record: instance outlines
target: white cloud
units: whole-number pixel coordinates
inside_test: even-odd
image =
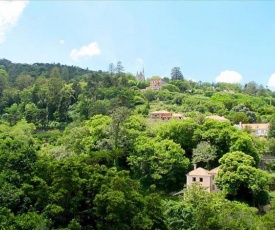
[[[59,43],[60,45],[64,45],[65,43],[65,41],[64,40],[60,40]]]
[[[268,87],[275,87],[275,73],[273,73],[270,77],[267,84]]]
[[[90,57],[98,55],[101,53],[101,50],[100,50],[97,42],[93,42],[89,44],[81,47],[82,48],[77,49],[73,49],[70,54],[70,57],[75,61],[79,61],[80,58],[85,57]]]
[[[0,43],[4,42],[6,34],[11,27],[15,26],[17,22],[25,7],[28,5],[29,1],[25,1],[21,0],[23,1],[0,1]]]
[[[194,82],[198,82],[199,81],[195,80],[195,78],[191,76],[190,76],[186,78],[188,79],[186,80]]]
[[[137,58],[136,61],[137,68],[142,68],[144,64],[144,62],[142,58]]]
[[[226,71],[222,71],[219,76],[216,77],[216,82],[233,83],[240,83],[242,80],[242,75],[235,71],[225,70]]]

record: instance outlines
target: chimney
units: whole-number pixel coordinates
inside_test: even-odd
[[[240,120],[239,125],[242,130],[242,122]]]
[[[194,168],[194,170],[197,169],[197,164],[193,164]]]

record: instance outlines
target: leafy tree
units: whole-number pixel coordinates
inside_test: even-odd
[[[191,206],[181,201],[176,201],[170,200],[165,202],[165,208],[166,222],[170,229],[173,230],[187,230],[185,229],[193,230],[197,229],[196,226],[195,217],[195,213]]]
[[[225,198],[223,193],[209,193],[198,183],[194,183],[183,191],[184,194],[179,201],[168,201],[165,205],[166,209],[167,223],[171,229],[201,229],[205,230],[212,229],[257,229],[258,226],[257,209],[249,207],[247,205],[236,202],[230,201]]]
[[[188,81],[176,80],[172,80],[174,81],[170,81],[169,83],[174,85],[178,87],[182,93],[187,92],[187,91],[192,89],[192,88],[189,82]]]
[[[146,90],[144,94],[146,98],[148,101],[152,101],[155,100],[156,94],[157,93],[153,90],[147,89],[149,90]]]
[[[237,152],[231,152],[226,154],[219,160],[220,164],[220,169],[217,176],[215,180],[215,184],[227,194],[231,196],[235,197],[240,200],[244,200],[248,202],[252,202],[255,197],[258,193],[262,191],[267,190],[269,179],[267,173],[259,169],[254,168],[255,162],[253,158],[245,153],[236,151]]]
[[[2,118],[8,122],[9,122],[10,125],[14,125],[23,118],[23,110],[22,105],[23,104],[19,105],[15,103],[10,107],[5,109],[6,114],[3,114]]]
[[[61,95],[60,93],[63,87],[63,83],[61,79],[56,77],[53,77],[48,80],[47,85],[46,94],[48,114],[49,120],[54,120],[54,114],[57,110],[60,103]]]
[[[101,77],[98,73],[91,73],[93,74],[89,74],[87,78],[87,84],[84,89],[84,95],[88,97],[88,98],[92,97],[94,101],[96,101],[99,93],[98,90]]]
[[[225,153],[230,152],[237,151],[241,151],[253,157],[257,165],[260,159],[256,144],[251,135],[247,133],[240,130],[236,130],[229,122],[220,122],[208,119],[197,129],[196,133],[202,141],[206,141],[216,148],[217,155],[217,159],[221,158]],[[218,162],[214,162],[214,165],[218,165]]]
[[[11,127],[4,125],[0,125],[0,136],[1,142],[0,147],[1,151],[0,156],[0,179],[2,184],[0,191],[0,203],[1,207],[5,207],[11,210],[14,214],[21,213],[27,210],[31,207],[28,196],[24,192],[26,185],[30,182],[32,175],[33,170],[37,157],[34,146],[34,141],[32,137],[32,133],[35,128],[32,124],[27,124],[24,120]]]
[[[162,86],[162,89],[166,89],[170,91],[171,92],[179,92],[180,91],[178,87],[174,85],[170,84],[166,84]]]
[[[275,227],[274,217],[275,215],[275,209],[274,204],[275,206],[274,199],[271,203],[270,211],[269,211],[264,215],[260,217],[261,222],[259,223],[261,224],[260,229],[274,229]]]
[[[134,152],[127,159],[132,170],[136,177],[141,179],[141,182],[148,187],[154,184],[160,189],[163,189],[167,191],[174,191],[181,187],[183,182],[185,179],[180,175],[184,175],[189,165],[189,161],[184,155],[184,150],[181,149],[179,144],[177,144],[170,140],[162,140],[158,138],[150,138],[142,136],[136,139],[134,147]]]
[[[15,83],[17,87],[19,90],[23,90],[23,89],[32,87],[34,80],[30,75],[20,75],[20,76],[16,78],[16,82]]]
[[[257,83],[253,81],[251,82],[250,82],[246,84],[245,85],[243,91],[245,93],[251,95],[256,95],[258,87]]]
[[[126,171],[119,172],[108,180],[109,182],[108,186],[102,186],[100,192],[96,195],[94,200],[95,204],[94,210],[97,218],[97,228],[100,229],[151,229],[152,221],[146,216],[144,212],[145,202],[141,194],[137,192],[138,184],[131,180]]]
[[[249,118],[247,116],[244,112],[237,112],[233,114],[232,119],[233,124],[239,124],[240,122],[243,123],[247,123],[249,122]]]
[[[158,229],[167,230],[168,228],[165,217],[164,210],[163,199],[162,201],[161,196],[155,193],[152,193],[145,197],[146,206],[145,211],[145,212],[151,220],[153,224],[151,228],[152,229]]]
[[[173,100],[174,94],[175,93],[168,91],[170,90],[164,89],[162,89],[158,91],[157,95],[158,99],[162,101],[166,101],[168,102]]]
[[[74,90],[73,90],[71,85],[64,85],[60,92],[60,100],[57,112],[55,114],[59,121],[68,121],[68,114],[69,106],[71,105],[74,94]]]
[[[8,74],[4,69],[0,69],[0,96],[1,96],[4,90],[4,89],[8,87],[8,79],[9,75]]]
[[[200,162],[204,162],[207,164],[207,168],[210,169],[210,164],[209,166],[210,161],[214,160],[217,156],[216,155],[216,151],[215,147],[211,146],[209,143],[205,142],[200,142],[194,150],[193,148],[193,156],[192,163],[196,164]]]
[[[171,71],[171,80],[184,80],[183,76],[180,70],[180,67],[173,67]]]
[[[50,78],[61,78],[60,69],[58,67],[54,67],[51,72],[50,74]]]
[[[273,137],[271,138],[269,138],[265,144],[266,149],[265,149],[267,153],[271,155],[275,155],[275,138]]]
[[[254,141],[253,136],[245,132],[239,130],[236,132],[232,132],[230,136],[230,143],[229,152],[240,151],[250,156],[252,156],[255,162],[255,165],[258,165],[260,161],[260,157],[258,148],[257,143],[258,142]]]
[[[255,123],[257,121],[257,117],[255,113],[249,110],[249,108],[248,108],[242,104],[240,104],[232,108],[232,111],[237,112],[243,112],[246,116],[247,114],[248,120],[249,118],[249,123]]]
[[[35,212],[27,212],[29,213],[24,213],[21,215],[15,217],[14,225],[13,225],[15,229],[20,229],[24,230],[31,229],[39,229],[44,230],[49,229],[50,225],[51,222],[42,215]]]
[[[100,115],[95,115],[88,121],[86,121],[86,124],[89,130],[89,136],[86,137],[82,139],[81,144],[87,153],[89,153],[92,151],[96,151],[108,149],[109,151],[112,147],[112,146],[108,130],[107,131],[107,126],[111,124],[112,120],[112,118],[108,116]]]
[[[65,81],[68,81],[70,79],[69,72],[68,68],[65,66],[66,67],[62,67],[61,71],[61,75],[60,73],[62,79]]]
[[[2,93],[2,99],[1,97],[0,105],[2,108],[9,107],[13,104],[20,104],[20,94],[19,90],[11,88],[6,88],[8,89],[4,89]]]
[[[162,139],[169,139],[178,144],[180,144],[181,148],[185,150],[187,155],[191,157],[192,155],[192,149],[197,145],[198,141],[198,136],[196,135],[196,131],[198,127],[198,124],[191,119],[190,119],[182,121],[180,120],[171,120],[158,128],[157,133]]]

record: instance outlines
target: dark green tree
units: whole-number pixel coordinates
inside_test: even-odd
[[[269,123],[270,125],[268,133],[268,137],[270,138],[274,138],[275,136],[275,118],[272,118]]]
[[[116,73],[119,77],[120,76],[124,73],[124,67],[122,66],[122,62],[120,61],[118,61],[115,69],[116,71]]]
[[[180,67],[173,67],[171,71],[171,80],[184,80],[183,75],[180,70]]]
[[[245,201],[251,204],[255,205],[255,197],[261,192],[267,190],[269,181],[268,173],[254,167],[255,163],[254,159],[250,156],[240,151],[226,153],[219,161],[220,165],[220,169],[214,183],[230,197]]]

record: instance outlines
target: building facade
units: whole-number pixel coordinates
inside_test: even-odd
[[[184,119],[184,116],[181,114],[174,114],[168,111],[164,110],[159,110],[161,111],[155,111],[150,113],[150,119],[154,121],[167,121],[173,118],[175,119],[179,119],[180,120]]]
[[[270,125],[269,123],[265,123],[251,124],[242,124],[241,122],[237,125],[235,125],[235,127],[241,130],[246,129],[250,130],[253,133],[257,136],[260,137],[266,137],[268,134],[269,129]]]
[[[198,168],[195,167],[194,170],[191,171],[186,175],[187,179],[187,185],[191,185],[192,183],[197,182],[201,184],[202,186],[206,188],[208,192],[213,191],[218,191],[218,189],[215,184],[214,182],[217,172],[218,174],[219,167],[213,169],[209,171],[205,169],[200,167]]]
[[[145,78],[144,67],[143,70],[139,72],[137,72],[136,76],[136,80],[139,81],[145,81]]]

